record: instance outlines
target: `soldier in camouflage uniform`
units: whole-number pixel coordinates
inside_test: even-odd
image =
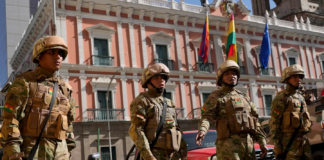
[[[307,134],[310,130],[311,125],[310,118],[305,100],[303,96],[299,91],[301,88],[301,83],[304,77],[304,70],[301,65],[296,64],[288,67],[283,70],[282,74],[281,83],[286,83],[286,89],[278,93],[272,102],[271,109],[270,129],[274,143],[274,151],[276,154],[276,156],[281,155],[285,149],[293,133],[300,123],[300,116],[303,115],[303,122],[298,134],[293,143],[287,155],[286,159],[293,160],[311,160],[312,158],[310,144],[307,137]],[[303,102],[303,112],[300,114],[301,104]]]
[[[156,131],[162,115],[163,105],[163,98],[162,96],[165,88],[165,84],[169,78],[169,71],[168,67],[161,63],[157,63],[146,68],[142,75],[142,88],[148,88],[148,91],[140,93],[132,102],[130,106],[131,108],[131,125],[129,131],[130,136],[140,153],[141,159],[148,160],[180,160],[178,159],[186,160],[187,151],[186,150],[186,144],[182,138],[182,132],[181,132],[176,119],[175,105],[171,100],[166,98],[167,106],[166,116],[163,128],[155,144],[151,150],[149,145],[156,137]]]
[[[44,125],[46,117],[50,114],[50,117],[35,155],[33,159],[64,160],[69,159],[71,150],[75,148],[75,144],[72,125],[75,117],[75,102],[72,96],[72,90],[71,86],[55,73],[60,69],[62,61],[68,54],[68,49],[62,37],[52,36],[40,38],[35,44],[33,50],[33,62],[39,65],[32,71],[26,72],[16,77],[8,91],[6,98],[3,115],[3,125],[1,129],[1,133],[4,137],[2,144],[4,148],[2,160],[18,160],[23,158],[27,158],[38,137]],[[49,105],[53,94],[54,82],[58,82],[57,97],[51,113],[49,113]]]
[[[199,131],[196,136],[196,144],[199,146],[210,128],[210,124],[216,122],[217,138],[216,142],[217,160],[251,160],[256,158],[254,147],[254,143],[255,139],[259,143],[262,153],[261,157],[263,157],[267,154],[266,139],[265,133],[264,133],[259,124],[257,111],[255,105],[250,100],[248,96],[235,89],[235,87],[238,83],[240,76],[240,69],[237,63],[231,60],[228,60],[222,63],[217,73],[217,85],[222,87],[211,93],[201,109],[202,116],[198,126]]]

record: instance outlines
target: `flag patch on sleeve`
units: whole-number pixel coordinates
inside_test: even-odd
[[[276,115],[279,115],[280,113],[280,112],[275,110],[275,111],[272,112]]]
[[[235,103],[242,103],[240,98],[235,98]]]
[[[171,124],[175,122],[172,120],[167,120],[167,122],[166,120],[167,124]]]
[[[137,117],[143,120],[144,118],[144,116],[137,114]]]
[[[301,107],[301,105],[298,101],[297,103],[297,107]]]
[[[5,103],[4,110],[5,110],[11,113],[13,111],[14,107],[12,105],[6,104]]]
[[[51,88],[49,88],[49,94],[53,95],[51,94],[53,94],[53,89]]]
[[[206,108],[204,107],[201,108],[201,113],[204,113],[206,110]]]

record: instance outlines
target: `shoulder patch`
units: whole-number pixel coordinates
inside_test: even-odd
[[[14,107],[11,105],[7,103],[6,103],[4,107],[4,111],[5,109],[6,111],[11,113],[13,111]]]

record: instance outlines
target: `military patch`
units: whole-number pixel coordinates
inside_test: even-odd
[[[8,104],[5,104],[4,109],[5,110],[11,113],[13,111],[14,107]]]
[[[166,123],[169,124],[173,124],[175,122],[172,120],[167,120]]]
[[[301,107],[301,105],[298,101],[297,106],[297,107]]]
[[[201,114],[205,112],[206,111],[205,107],[202,107],[201,110]]]
[[[276,115],[279,115],[280,113],[280,112],[275,110],[275,111],[272,112]]]
[[[137,117],[143,120],[144,118],[144,116],[137,114]]]
[[[11,93],[9,96],[9,99],[12,100],[16,100],[18,98],[15,94]]]
[[[53,89],[51,88],[49,88],[49,94],[53,95],[51,94],[53,94]]]
[[[242,102],[240,98],[235,98],[235,103],[242,103]]]

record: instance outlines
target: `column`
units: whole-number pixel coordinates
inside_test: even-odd
[[[129,33],[131,53],[132,62],[132,66],[133,68],[137,68],[136,54],[135,45],[134,34],[133,23],[129,23]]]
[[[141,37],[142,41],[141,39],[142,48],[143,60],[144,68],[148,66],[147,52],[146,43],[145,27],[145,24],[140,24],[141,32]]]
[[[77,16],[77,26],[78,40],[78,44],[79,60],[79,64],[83,64],[84,62],[84,56],[83,41],[82,26],[82,18],[81,16]]]
[[[138,85],[139,79],[135,78],[133,78],[134,92],[135,97],[139,95],[139,89]],[[135,73],[134,72],[133,77],[137,77],[137,73]]]
[[[179,34],[179,29],[174,29],[175,33],[176,50],[177,55],[178,65],[179,70],[183,70],[182,67],[181,53],[180,49]],[[169,53],[171,54],[170,51]]]
[[[56,35],[62,37],[61,32],[61,17],[62,16],[58,15],[56,17]]]
[[[275,55],[274,50],[275,50],[274,43],[271,42],[271,53],[272,51],[271,56],[273,61],[273,65],[275,73],[275,76],[279,76],[279,71],[277,66],[277,62],[275,58],[275,57],[274,53]]]
[[[250,88],[251,100],[256,106],[259,106],[258,97],[258,91],[256,81],[255,79],[249,79]]]
[[[282,71],[285,67],[284,66],[283,58],[283,55],[281,45],[281,43],[277,42],[278,47],[279,57],[281,69]]]
[[[128,111],[129,107],[128,106],[127,91],[126,80],[127,82],[126,76],[124,72],[121,73],[121,78],[122,92],[122,96],[123,108],[125,109],[124,116],[125,120],[130,120],[129,114]]]
[[[87,77],[83,76],[81,76],[79,77],[80,81],[81,93],[81,98],[82,114],[82,121],[88,120],[87,119],[87,101],[86,97],[87,99],[86,94],[86,83],[85,81]]]
[[[120,67],[125,67],[124,53],[123,42],[122,28],[121,24],[122,26],[122,22],[121,21],[117,21],[117,26],[118,42],[119,51],[120,63]]]
[[[183,80],[183,76],[180,75],[180,83],[181,97],[182,105],[184,109],[183,114],[184,112],[184,117],[188,116],[187,115],[187,108],[185,94],[184,83],[186,82]]]
[[[188,65],[188,69],[189,67],[188,71],[193,71],[192,67],[193,69],[193,67],[191,63],[191,58],[190,47],[189,34],[189,30],[185,30],[185,36],[186,50]]]
[[[315,78],[315,76],[313,74],[313,67],[311,66],[313,66],[310,59],[312,56],[311,54],[308,46],[305,46],[306,50],[307,59],[308,63],[308,66],[310,74],[310,78]]]
[[[193,109],[197,108],[196,104],[195,89],[195,82],[192,75],[191,77],[190,75],[190,82],[191,96],[192,107]]]
[[[60,20],[60,26],[56,26],[58,27],[62,28],[60,29],[61,31],[61,36],[65,41],[67,44],[67,40],[66,27],[66,15],[63,14],[59,16],[61,17]],[[64,61],[64,63],[68,63],[68,56],[67,56]]]
[[[217,65],[215,65],[217,70],[224,61],[222,47],[221,35],[214,34],[213,36],[214,38],[214,42],[216,58]]]
[[[245,59],[247,63],[248,70],[248,74],[251,75],[255,75],[255,71],[253,63],[253,59],[252,61],[253,58],[251,52],[251,50],[250,39],[246,38],[244,40],[245,45],[244,50],[245,48],[245,52],[246,56],[245,54],[246,59]]]
[[[318,68],[316,62],[317,62],[316,55],[315,47],[312,46],[311,48],[312,50],[313,64],[315,65],[313,65],[315,69],[316,75],[315,77],[316,79],[320,77],[319,69]]]
[[[299,45],[300,55],[301,53],[302,66],[303,66],[305,71],[307,70],[307,68],[305,60],[304,50],[302,45]],[[308,78],[309,77],[307,73],[305,72],[305,78]]]

